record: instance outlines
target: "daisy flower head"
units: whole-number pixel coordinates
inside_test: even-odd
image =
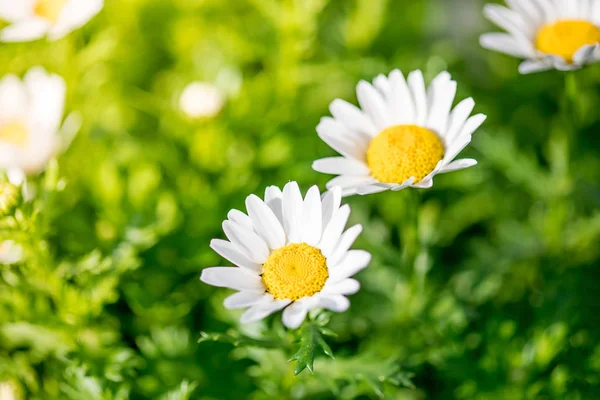
[[[321,196],[316,186],[311,187],[303,198],[297,183],[289,182],[282,190],[274,186],[266,188],[264,201],[255,195],[248,196],[246,200],[247,214],[237,210],[230,211],[227,220],[223,222],[223,229],[228,240],[213,239],[210,247],[224,258],[233,263],[237,267],[215,267],[204,269],[200,279],[210,285],[233,289],[238,292],[225,299],[224,304],[227,309],[247,308],[241,318],[242,324],[257,321],[284,308],[281,319],[286,327],[294,329],[300,326],[311,309],[322,308],[337,312],[347,311],[350,304],[346,296],[356,293],[360,287],[359,282],[351,277],[369,264],[371,257],[367,251],[349,249],[362,230],[361,225],[356,225],[344,231],[350,212],[349,205],[341,205],[341,189],[335,188]]]
[[[7,75],[0,82],[0,169],[7,171],[11,182],[17,184],[24,180],[26,174],[34,174],[42,171],[53,156],[61,149],[61,134],[67,129],[71,130],[73,119],[69,117],[61,127],[64,108],[66,88],[64,80],[57,75],[47,73],[43,68],[37,67],[28,71],[23,80],[13,75]]]
[[[523,74],[553,69],[564,71],[577,69],[600,60],[600,0],[505,0],[508,7],[492,4],[485,5],[484,14],[488,19],[506,31],[506,33],[488,33],[481,36],[480,41],[482,46],[488,49],[525,59],[519,66],[519,71]]]
[[[211,118],[216,116],[222,109],[225,103],[225,98],[224,94],[218,87],[206,82],[192,82],[185,87],[179,99],[179,108],[186,116],[192,119],[203,118]]]
[[[331,117],[324,117],[317,127],[319,137],[342,156],[319,159],[313,163],[313,169],[322,173],[340,175],[328,182],[327,187],[341,186],[344,195],[367,194],[391,190],[397,191],[406,188],[431,188],[435,175],[471,167],[477,163],[474,159],[453,160],[471,142],[471,136],[487,117],[481,114],[469,117],[476,103],[470,98],[464,100],[451,110],[457,87],[447,71],[440,73],[426,89],[422,72],[417,70],[410,73],[407,78],[398,70],[394,70],[388,76],[380,75],[371,84],[362,80],[357,86],[357,96],[361,109],[341,99],[334,100],[330,106]]]
[[[0,31],[0,41],[9,42],[22,42],[40,39],[47,36],[51,40],[56,40],[62,38],[72,31],[83,26],[103,8],[104,0],[0,0],[0,19],[7,21],[11,24]]]

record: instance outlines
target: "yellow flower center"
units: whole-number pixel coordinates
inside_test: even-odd
[[[34,6],[34,13],[38,16],[45,19],[55,22],[57,21],[67,1],[68,0],[38,0]]]
[[[402,183],[411,177],[415,177],[415,183],[420,181],[432,171],[443,157],[445,151],[443,143],[435,133],[425,128],[414,125],[398,125],[387,128],[380,133],[371,141],[367,154],[367,163],[373,176],[382,183]]]
[[[297,300],[304,297],[313,295],[322,289],[329,275],[326,263],[326,259],[322,254],[320,250],[304,243],[290,244],[274,251],[273,252],[263,266],[262,280],[265,286],[267,292],[277,299],[284,299]]]
[[[24,145],[28,137],[28,133],[26,127],[20,122],[11,122],[0,127],[0,142],[7,142],[15,145],[20,146]]]
[[[600,42],[600,28],[590,22],[583,20],[563,20],[550,24],[546,24],[539,30],[536,41],[536,45],[537,49],[546,54],[554,55],[562,57],[568,62],[572,62],[574,54],[584,45],[592,45]]]

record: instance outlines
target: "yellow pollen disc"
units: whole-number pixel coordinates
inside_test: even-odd
[[[583,20],[564,20],[554,23],[544,25],[539,31],[537,35],[536,44],[537,49],[546,54],[554,55],[562,57],[568,62],[572,62],[574,54],[584,45],[592,45],[600,42],[600,28],[590,22]]]
[[[24,145],[27,140],[28,136],[27,130],[23,124],[19,122],[12,122],[7,124],[0,127],[0,142],[9,142],[7,143],[20,146]]]
[[[57,21],[67,1],[68,0],[38,0],[34,6],[34,13],[38,16],[45,19],[55,22]]]
[[[367,154],[367,163],[373,176],[379,181],[385,183],[402,183],[411,177],[415,177],[415,183],[420,181],[432,171],[443,157],[445,151],[443,143],[435,133],[425,128],[414,125],[398,125],[387,128],[380,133],[371,141]]]
[[[320,291],[323,287],[328,277],[328,269],[326,263],[326,259],[322,254],[320,250],[304,243],[290,244],[274,251],[273,252],[263,266],[262,280],[265,286],[267,292],[277,299],[284,299],[297,300],[306,296],[310,296]]]

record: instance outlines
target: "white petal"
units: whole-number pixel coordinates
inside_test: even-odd
[[[356,188],[363,185],[375,183],[377,182],[374,178],[370,177],[362,176],[353,176],[341,175],[330,180],[326,185],[327,189],[331,189],[337,186],[344,190],[347,189]]]
[[[459,103],[453,110],[450,116],[449,121],[449,127],[447,131],[444,135],[444,140],[446,144],[452,143],[461,131],[464,124],[471,113],[475,105],[475,101],[471,98],[467,98]]]
[[[276,186],[268,186],[265,191],[265,202],[271,209],[282,225],[283,227],[283,222],[282,199],[283,195],[281,189]]]
[[[476,114],[468,119],[465,123],[460,134],[459,133],[459,138],[463,136],[469,136],[473,134],[483,123],[487,118],[487,116],[483,114]]]
[[[416,111],[415,116],[416,125],[424,126],[426,120],[428,111],[427,108],[427,99],[424,80],[422,72],[420,70],[416,70],[411,72],[408,76],[408,85],[410,89],[414,102]]]
[[[370,118],[363,113],[359,108],[343,100],[337,99],[331,103],[329,108],[332,115],[347,128],[364,134],[370,137],[373,137],[377,135],[379,131],[375,126]]]
[[[254,232],[243,226],[231,221],[224,221],[222,225],[225,234],[231,243],[233,243],[242,254],[255,263],[262,264],[267,260],[270,254],[268,247],[264,240]]]
[[[573,56],[573,60],[575,64],[584,65],[594,60],[594,55],[599,51],[600,45],[597,43],[592,45],[585,45],[580,48]]]
[[[390,189],[395,186],[394,184],[376,183],[367,183],[356,188],[356,193],[359,195],[366,195],[378,193],[386,191]]]
[[[516,36],[520,35],[531,39],[535,36],[536,32],[535,26],[526,23],[518,13],[512,10],[502,6],[494,4],[487,4],[484,8],[484,15],[491,21],[508,32]]]
[[[331,285],[329,281],[323,288],[321,293],[326,294],[332,294],[351,295],[357,293],[360,289],[360,284],[357,280],[350,278],[338,282]]]
[[[541,14],[541,10],[537,8],[534,2],[519,0],[506,0],[506,2],[511,8],[519,13],[522,17],[525,22],[531,24],[531,26],[540,26],[544,22]]]
[[[42,67],[34,67],[28,71],[24,78],[24,83],[27,90],[30,101],[30,117],[33,122],[48,129],[49,132],[56,133],[59,129],[63,117],[66,92],[66,84],[64,79],[54,74],[48,74]]]
[[[357,97],[362,109],[369,115],[378,129],[383,130],[391,124],[391,120],[386,103],[381,94],[371,85],[365,81],[360,81],[357,86]]]
[[[354,275],[363,269],[367,267],[371,260],[371,254],[363,250],[349,250],[336,267],[331,269],[329,278],[334,284]]]
[[[271,209],[259,198],[255,195],[251,195],[246,198],[246,207],[250,218],[251,218],[254,228],[258,233],[266,242],[271,249],[276,249],[285,245],[286,241],[286,236],[283,228],[280,222]]]
[[[346,311],[349,307],[350,303],[348,299],[342,295],[322,295],[319,302],[321,307],[335,312],[342,312]]]
[[[267,316],[285,307],[292,302],[290,300],[273,300],[269,302],[262,302],[249,308],[241,317],[241,323],[249,323],[261,320]]]
[[[536,0],[537,3],[541,8],[542,9],[545,21],[549,22],[553,22],[559,17],[557,8],[553,0]]]
[[[50,27],[48,22],[39,18],[32,18],[34,19],[29,19],[18,22],[7,27],[0,31],[0,41],[7,42],[19,42],[35,40],[44,37]]]
[[[404,189],[414,184],[415,178],[413,177],[411,177],[401,184],[399,185],[394,186],[392,189],[392,191],[399,191]]]
[[[345,255],[362,231],[362,225],[358,224],[353,226],[344,232],[341,236],[338,242],[335,247],[335,249],[331,255],[327,260],[328,266],[334,268],[337,264]]]
[[[15,119],[24,119],[28,111],[28,102],[27,93],[24,86],[16,76],[12,75],[6,75],[0,82],[0,122],[5,123]]]
[[[223,287],[243,291],[264,292],[264,288],[260,276],[247,272],[247,270],[235,267],[210,267],[212,268],[207,268],[202,271],[200,279],[203,282],[216,287]]]
[[[282,314],[282,319],[283,323],[287,328],[292,329],[296,329],[301,325],[305,318],[307,314],[307,310],[302,303],[297,301],[286,307]]]
[[[72,31],[81,27],[102,10],[104,4],[104,0],[87,0],[83,1],[79,0],[69,0],[65,5],[58,19],[49,32],[49,40],[56,40],[61,38]]]
[[[321,118],[321,120],[316,129],[320,138],[333,149],[342,155],[351,158],[359,160],[364,160],[366,156],[366,146],[353,140],[346,128],[331,118],[327,117]]]
[[[406,81],[402,72],[398,70],[394,70],[390,74],[391,95],[390,96],[390,111],[392,122],[396,124],[410,124],[414,122],[415,118],[415,111],[412,97]]]
[[[449,164],[471,141],[471,135],[464,135],[452,143],[452,144],[447,150],[443,160],[443,164]],[[423,181],[419,182],[422,183]]]
[[[319,243],[319,247],[325,257],[329,257],[332,253],[346,225],[350,212],[350,207],[346,204],[339,208],[337,212],[335,212],[324,230],[321,242]]]
[[[519,66],[519,72],[522,74],[526,74],[544,71],[548,70],[552,68],[552,64],[545,62],[547,61],[533,60],[527,60],[522,62]]]
[[[505,33],[488,33],[481,35],[480,40],[481,46],[489,50],[495,51],[521,58],[529,58],[534,56],[535,54],[530,44],[528,45],[523,41],[517,39],[517,38]]]
[[[322,195],[322,226],[323,230],[327,226],[333,215],[339,209],[341,202],[342,192],[340,187],[334,187]]]
[[[262,265],[251,261],[239,251],[237,246],[230,242],[220,239],[213,239],[210,243],[210,247],[217,253],[222,257],[226,259],[239,267],[246,268],[257,273],[262,273]]]
[[[379,74],[373,81],[373,86],[380,92],[383,97],[384,100],[387,101],[389,100],[389,96],[391,91],[391,87],[387,77],[383,74]]]
[[[342,157],[330,157],[321,159],[314,161],[312,167],[315,171],[328,174],[361,176],[370,175],[370,170],[365,163],[354,159]]]
[[[241,211],[235,209],[231,209],[233,210],[230,210],[227,216],[229,220],[230,220],[249,229],[249,230],[253,230],[254,228],[253,223],[250,217]]]
[[[476,165],[477,161],[473,159],[460,159],[452,162],[447,165],[440,170],[439,173],[446,173],[460,170],[468,168]]]
[[[264,301],[265,297],[265,293],[242,291],[229,296],[225,299],[223,304],[226,309],[235,309],[246,308],[255,305]]]
[[[290,182],[285,185],[283,192],[283,211],[284,227],[287,237],[289,243],[294,243],[300,241],[300,226],[302,215],[302,210],[303,202],[301,193],[298,184],[295,182]]]
[[[307,193],[303,205],[303,212],[301,222],[301,241],[302,241],[309,245],[314,246],[318,244],[321,238],[322,230],[322,204],[319,190],[317,186],[312,186]]]
[[[13,0],[0,0],[0,19],[9,22],[17,22],[24,19],[31,18],[33,14],[33,9],[34,5],[37,0],[21,0],[17,1]]]
[[[424,179],[419,182],[412,185],[413,188],[426,189],[431,188],[433,185],[433,180],[431,179]]]
[[[456,94],[457,85],[455,81],[450,81],[450,74],[442,72],[433,81],[429,93],[430,100],[429,103],[429,113],[426,126],[435,132],[439,135],[443,135],[446,130],[449,116],[453,101]]]

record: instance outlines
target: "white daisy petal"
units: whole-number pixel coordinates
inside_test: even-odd
[[[0,119],[4,121],[10,121],[16,119],[21,119],[26,118],[28,110],[29,102],[25,87],[15,75],[6,75],[0,82]]]
[[[389,100],[389,98],[391,91],[391,87],[387,77],[385,75],[381,74],[375,78],[373,82],[373,86],[382,94],[385,100]]]
[[[301,228],[300,237],[302,241],[309,245],[314,246],[320,241],[322,232],[322,204],[319,190],[317,186],[312,186],[307,193],[303,205],[303,212],[301,222]]]
[[[243,291],[249,291],[261,293],[265,291],[260,276],[252,274],[243,269],[235,267],[211,267],[203,270],[200,279],[203,282],[213,286],[222,287]]]
[[[48,35],[50,40],[56,40],[61,38],[72,31],[78,29],[84,25],[97,14],[101,11],[104,5],[104,0],[87,0],[83,1],[73,0],[69,0],[65,5],[57,21],[49,30]]]
[[[41,19],[35,18],[24,20],[15,23],[7,27],[0,31],[0,41],[5,42],[19,42],[35,40],[42,38],[47,32],[49,27],[49,23]]]
[[[443,164],[449,164],[471,141],[471,135],[465,135],[453,142],[451,146],[448,149],[444,157]]]
[[[456,94],[457,86],[456,82],[450,80],[450,74],[442,72],[433,80],[429,93],[429,113],[426,125],[429,129],[433,130],[436,134],[440,135],[446,131],[449,116],[453,101]]]
[[[374,137],[379,131],[375,126],[369,117],[368,117],[359,109],[355,106],[343,100],[337,99],[331,103],[329,108],[332,115],[347,128],[364,134],[370,137]]]
[[[399,191],[411,186],[412,186],[416,178],[412,177],[410,178],[401,184],[399,185],[394,186],[391,190],[394,191]]]
[[[323,294],[330,294],[351,295],[357,293],[360,289],[360,284],[356,279],[349,278],[333,284],[327,283],[323,289]]]
[[[431,179],[424,179],[419,182],[412,185],[413,188],[426,189],[431,188],[433,185],[433,180]]]
[[[371,85],[365,81],[361,81],[357,86],[357,97],[362,109],[369,115],[378,129],[382,130],[389,126],[391,122],[390,116],[384,100],[381,94]]]
[[[371,256],[368,252],[361,250],[349,250],[336,267],[331,269],[329,278],[333,284],[341,281],[354,275],[363,269],[367,267],[371,260]]]
[[[319,302],[321,307],[331,311],[338,312],[345,312],[349,308],[350,304],[349,300],[345,296],[341,295],[325,295],[320,297],[320,301]]]
[[[271,249],[276,249],[285,245],[286,241],[286,236],[283,228],[279,220],[270,208],[259,198],[255,195],[249,195],[246,200],[246,206],[249,216],[252,221],[254,228],[265,241]]]
[[[283,192],[283,210],[284,228],[287,235],[288,242],[293,243],[300,241],[300,226],[302,215],[302,209],[303,199],[298,184],[295,182],[290,182],[285,185]]]
[[[552,64],[545,61],[533,60],[527,60],[522,62],[519,66],[519,73],[524,74],[539,72],[548,70],[552,68]]]
[[[329,174],[360,176],[368,176],[370,173],[368,166],[363,162],[353,159],[342,157],[329,157],[314,161],[312,167],[317,172]]]
[[[331,118],[325,116],[316,128],[319,137],[333,149],[345,157],[353,158],[357,160],[363,160],[366,156],[366,149],[361,144],[354,141],[350,133],[341,125]]]
[[[527,24],[517,12],[502,6],[494,4],[487,4],[484,8],[484,15],[491,21],[508,32],[516,36],[521,35],[532,38],[535,34],[534,26]]]
[[[444,137],[446,144],[452,143],[461,131],[467,119],[473,110],[475,105],[475,101],[471,98],[467,98],[460,102],[452,111],[449,118],[449,127]]]
[[[369,183],[356,187],[356,194],[361,195],[366,195],[378,193],[386,191],[392,189],[395,185],[391,184],[377,183]]]
[[[322,252],[325,257],[328,257],[333,251],[345,227],[349,217],[350,211],[350,207],[347,205],[343,205],[334,214],[324,230],[322,239],[318,246],[318,247]]]
[[[230,242],[220,239],[213,239],[210,243],[210,247],[217,253],[222,257],[226,259],[239,267],[246,268],[257,273],[262,273],[262,265],[251,261],[244,255],[239,251],[237,246]]]
[[[600,46],[597,42],[596,44],[583,46],[573,55],[573,60],[575,64],[582,65],[586,64],[594,59],[594,55],[600,50]]]
[[[269,315],[273,313],[282,309],[292,302],[289,300],[275,300],[275,299],[268,302],[262,302],[249,308],[248,310],[243,313],[240,319],[241,323],[250,323],[258,321],[263,319]]]
[[[396,124],[411,124],[415,118],[415,109],[412,97],[406,81],[403,74],[399,70],[395,70],[390,73],[391,97],[390,95],[390,105],[392,122]]]
[[[481,46],[489,50],[495,51],[516,57],[523,58],[533,57],[534,52],[531,46],[524,42],[519,40],[513,36],[505,33],[485,33],[480,38],[480,42]]]
[[[329,181],[326,185],[327,189],[331,189],[337,186],[344,190],[351,189],[355,189],[360,186],[368,184],[376,183],[377,182],[373,177],[355,176],[341,175]]]
[[[243,226],[231,221],[223,221],[223,230],[229,241],[235,245],[244,256],[255,263],[262,264],[266,261],[269,255],[269,249],[264,240],[253,231]]]
[[[345,255],[362,231],[362,225],[358,224],[353,226],[344,232],[337,243],[333,252],[327,261],[329,267],[334,269],[337,264]]]
[[[255,229],[254,228],[252,220],[249,216],[244,213],[243,212],[236,209],[233,209],[229,211],[228,215],[228,219],[251,230]]]
[[[459,159],[461,160],[456,160],[448,164],[444,167],[440,169],[439,173],[446,173],[460,170],[468,168],[477,165],[477,161],[473,159]]]
[[[287,328],[292,329],[297,329],[302,323],[306,317],[307,313],[307,310],[301,302],[297,301],[286,307],[282,314],[282,319],[283,323]]]
[[[411,72],[408,77],[407,81],[414,101],[416,113],[415,114],[415,121],[417,125],[422,126],[424,125],[426,120],[428,111],[427,108],[427,99],[425,85],[423,75],[420,70],[416,70]]]
[[[268,186],[265,191],[265,202],[271,209],[282,225],[283,227],[283,222],[282,199],[283,195],[281,189],[276,186]]]
[[[518,0],[506,0],[506,2],[510,7],[521,15],[525,22],[530,24],[533,26],[540,26],[543,22],[543,21],[540,9],[537,8],[534,2]]]
[[[244,291],[240,291],[226,298],[223,303],[226,309],[237,309],[250,307],[254,305],[258,304],[264,301],[265,297],[265,293]]]
[[[341,202],[342,192],[340,187],[333,187],[322,195],[322,226],[323,230],[327,226],[333,215],[339,209]]]

